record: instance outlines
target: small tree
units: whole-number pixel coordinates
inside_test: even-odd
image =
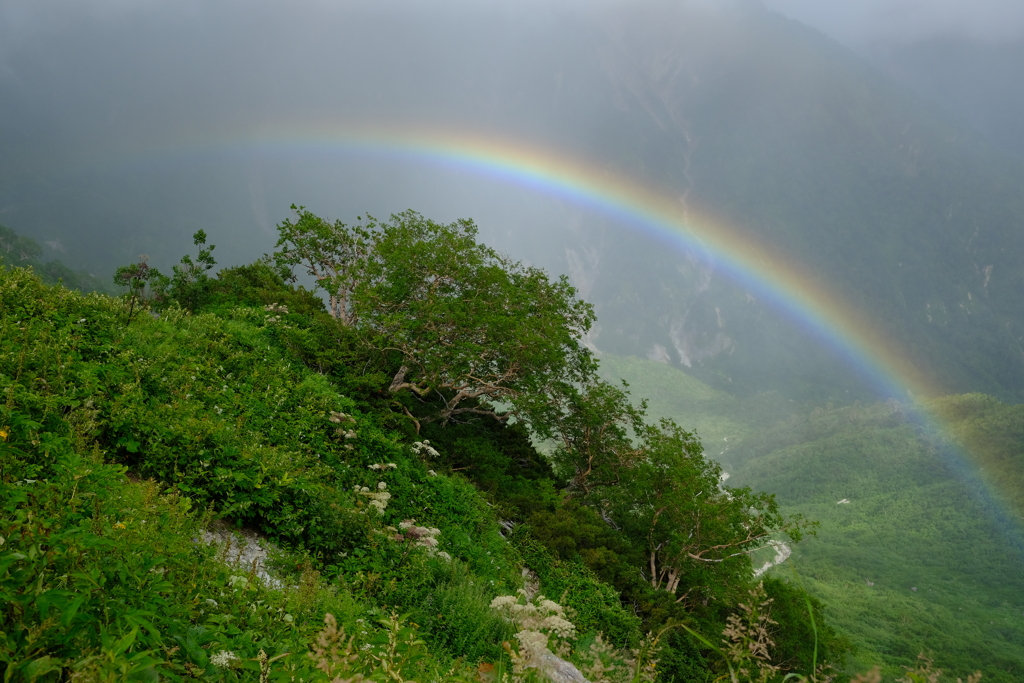
[[[721,467],[705,457],[699,439],[669,420],[663,420],[658,427],[646,425],[640,442],[644,455],[623,479],[622,485],[608,491],[614,518],[631,537],[646,540],[648,580],[653,588],[672,593],[680,603],[688,597],[688,592],[678,593],[681,586],[706,588],[722,583],[722,574],[731,566],[737,573],[749,574],[749,554],[761,547],[775,534],[786,533],[795,543],[810,525],[800,516],[787,519],[780,513],[774,495],[752,492],[749,488],[731,489],[721,484]]]
[[[287,219],[278,225],[279,238],[276,244],[274,258],[283,275],[291,273],[295,266],[301,266],[315,279],[317,287],[324,290],[329,298],[329,307],[333,316],[345,325],[354,325],[358,319],[351,305],[352,292],[365,275],[365,267],[375,240],[375,233],[363,226],[349,226],[339,221],[331,223],[294,204],[290,207],[296,214],[296,220]]]
[[[130,305],[128,317],[128,323],[132,320],[136,300],[145,300],[145,290],[148,284],[152,287],[164,282],[167,278],[161,274],[159,270],[148,265],[148,256],[140,255],[139,262],[117,268],[113,279],[115,284],[119,286],[128,287],[130,294]]]
[[[162,283],[163,288],[160,294],[165,298],[173,298],[184,308],[194,310],[202,304],[209,290],[210,284],[210,279],[207,273],[216,263],[212,256],[215,245],[205,246],[207,237],[204,230],[200,230],[193,234],[194,245],[201,247],[195,261],[187,254],[182,257],[179,265],[173,266],[173,276],[168,280],[164,279]]]
[[[555,441],[556,447],[550,456],[560,474],[569,481],[569,491],[585,497],[595,488],[619,484],[624,471],[635,465],[645,452],[635,444],[633,438],[643,433],[646,401],[637,406],[632,405],[625,381],[620,388],[596,378],[591,371],[587,380],[579,384],[564,382],[557,382],[529,413],[531,425],[538,438]]]
[[[169,278],[155,268],[148,265],[148,256],[142,255],[138,263],[120,267],[115,271],[114,280],[115,284],[129,288],[131,299],[128,321],[132,319],[136,301],[146,300],[145,291],[148,285],[151,292],[150,298],[157,304],[166,305],[169,301],[174,300],[183,307],[193,310],[202,304],[210,288],[210,280],[207,273],[216,263],[212,256],[215,246],[204,247],[207,237],[205,231],[200,230],[193,234],[194,245],[202,247],[194,261],[187,253],[182,257],[179,265],[173,266],[173,276]]]

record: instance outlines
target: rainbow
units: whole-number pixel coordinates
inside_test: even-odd
[[[710,255],[717,268],[745,288],[787,314],[861,372],[882,395],[905,399],[922,399],[943,393],[897,344],[884,336],[866,315],[848,303],[826,283],[798,263],[743,232],[666,194],[656,191],[601,166],[525,142],[450,130],[329,123],[273,126],[256,132],[228,132],[198,145],[202,150],[214,147],[294,153],[333,153],[390,158],[485,177],[546,195],[551,195],[609,217],[628,227],[651,234],[676,247]]]
[[[362,125],[329,121],[323,122],[232,128],[170,147],[140,152],[147,159],[240,152],[355,156],[390,159],[487,178],[560,199],[602,214],[628,227],[651,234],[676,247],[710,255],[717,270],[783,312],[838,353],[884,395],[910,401],[922,421],[944,434],[942,422],[923,407],[924,400],[942,395],[941,388],[893,340],[886,337],[869,318],[801,264],[744,232],[663,192],[659,192],[600,165],[527,142],[462,131],[410,126]],[[965,476],[981,476],[968,451],[963,453],[958,468]],[[999,489],[993,482],[985,482],[990,492]]]

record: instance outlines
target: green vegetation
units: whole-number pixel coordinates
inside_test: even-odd
[[[684,415],[686,422],[701,438],[705,451],[721,462],[731,443],[735,445],[745,438],[763,432],[778,422],[805,411],[803,406],[787,399],[775,392],[758,393],[742,397],[736,397],[710,387],[699,380],[670,365],[637,358],[602,354],[600,374],[606,381],[615,382],[623,380],[648,399],[648,413],[655,418],[679,419]]]
[[[535,402],[555,380],[578,381],[589,366],[589,356],[576,340],[588,330],[595,316],[590,305],[575,298],[575,292],[564,276],[553,283],[544,271],[513,262],[476,241],[477,228],[469,219],[442,226],[411,211],[394,217],[385,224],[369,218],[366,225],[352,227],[323,220],[300,207],[293,206],[299,221],[281,223],[276,261],[284,274],[301,265],[328,294],[331,314],[341,323],[358,331],[363,343],[397,366],[387,390],[393,394],[411,393],[434,408],[418,419],[406,408],[404,412],[416,422],[439,420],[445,423],[463,413],[483,414],[502,419],[486,402]]]
[[[37,242],[0,224],[0,268],[10,268],[14,267],[31,268],[44,282],[52,284],[60,283],[69,288],[84,291],[98,291],[107,292],[110,288],[101,280],[84,271],[74,271],[59,260],[51,260],[44,263],[38,260],[44,251]]]
[[[849,669],[861,671],[878,663],[887,674],[895,674],[919,652],[932,652],[937,666],[963,677],[980,668],[988,681],[1018,681],[1024,668],[1024,577],[1020,570],[1024,546],[1018,525],[1000,525],[1000,510],[981,481],[974,479],[959,450],[908,418],[896,403],[822,410],[785,422],[731,451],[733,481],[748,482],[777,495],[781,508],[790,514],[801,513],[820,522],[819,534],[793,549],[792,561],[809,591],[829,604],[835,624],[856,646]],[[1020,411],[975,397],[949,397],[941,402],[945,407],[974,407],[972,417],[1017,415]],[[1012,437],[1012,431],[997,429],[994,419],[985,427],[993,440]],[[967,432],[969,421],[954,422],[953,432]],[[1016,440],[1011,454],[1019,460],[1022,442]]]
[[[288,285],[273,258],[207,276],[202,256],[151,292],[136,287],[121,299],[45,285],[29,269],[0,270],[0,670],[8,681],[102,680],[528,680],[571,661],[591,681],[703,681],[728,671],[725,660],[676,625],[718,640],[753,589],[772,599],[775,664],[809,674],[816,662],[839,661],[845,647],[800,588],[773,577],[758,590],[748,557],[771,531],[798,534],[801,523],[780,513],[770,496],[720,487],[717,466],[705,459],[696,437],[668,421],[652,426],[623,389],[613,391],[594,375],[598,364],[565,335],[589,323],[589,309],[564,282],[549,282],[540,271],[487,259],[444,295],[445,268],[474,234],[464,222],[444,227],[404,213],[379,228],[382,243],[390,230],[413,228],[437,250],[437,261],[418,261],[418,279],[388,290],[377,311],[374,297],[394,283],[377,277],[355,283],[350,304],[367,326],[340,322],[313,293]],[[537,452],[531,440],[588,425],[619,425],[624,414],[633,433],[630,458],[605,460],[602,479],[575,486],[582,441],[572,439],[550,460]],[[476,379],[507,364],[502,392],[511,413],[470,394],[453,403],[444,363],[465,363]],[[204,531],[244,530],[274,544],[267,578],[259,565],[229,565],[222,545],[204,542]],[[539,360],[500,344],[495,355],[473,356],[494,333],[525,318],[552,337]],[[435,312],[452,310],[460,296],[470,308],[490,302],[494,310],[477,331],[463,318],[459,336],[436,336]],[[483,276],[508,296],[517,282],[521,301],[471,299]],[[610,399],[604,408],[576,420],[574,411],[594,394]],[[397,328],[395,310],[418,311]],[[396,376],[416,383],[416,389],[396,390]],[[808,633],[809,604],[817,617],[817,633]],[[654,469],[663,474],[658,487],[646,487]],[[423,252],[411,248],[400,258],[419,259]],[[385,346],[385,333],[405,339]]]
[[[1024,434],[1023,410],[980,394],[942,397],[924,406],[943,426],[941,432],[917,420],[897,402],[808,409],[770,393],[734,398],[711,389],[674,368],[653,361],[604,356],[601,371],[609,379],[621,376],[649,399],[649,413],[660,416],[693,416],[706,448],[731,476],[728,481],[775,494],[781,510],[820,522],[818,533],[794,547],[791,559],[767,575],[789,578],[794,567],[808,591],[828,605],[828,619],[854,645],[845,670],[853,674],[879,664],[887,677],[900,674],[920,652],[932,652],[935,665],[964,678],[980,667],[986,680],[1015,681],[1024,669],[1024,583],[1020,570],[1024,547],[1020,532]],[[774,554],[765,548],[754,564],[768,561]]]

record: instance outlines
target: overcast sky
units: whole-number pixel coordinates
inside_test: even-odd
[[[936,37],[960,36],[987,41],[1012,41],[1024,38],[1024,2],[1019,0],[855,0],[759,0],[766,6],[818,29],[847,45],[860,46],[874,42],[909,42]],[[0,5],[0,35],[7,41],[26,37],[42,24],[67,22],[68,14],[58,9],[65,4],[59,0],[8,0]],[[203,3],[154,0],[77,0],[73,5],[90,5],[96,14],[112,20],[120,13],[152,10],[163,5],[178,15],[203,12]],[[528,0],[518,0],[508,5],[529,11],[540,12],[551,8],[552,3]],[[313,0],[313,4],[325,7],[359,4],[346,0]],[[694,3],[732,2],[736,0],[682,0]],[[503,0],[475,0],[483,4],[500,5]],[[430,0],[450,5],[468,0]],[[562,4],[580,4],[580,0],[562,0]],[[609,2],[616,0],[595,0]]]
[[[583,86],[561,87],[562,69],[589,74],[575,65],[576,54],[593,56],[591,34],[563,30],[561,15],[596,13],[605,5],[607,24],[645,26],[644,9],[671,14],[673,9],[762,5],[816,28],[871,57],[888,54],[880,44],[952,36],[993,41],[1019,40],[1024,33],[1024,0],[697,0],[418,0],[173,0],[0,0],[0,160],[0,219],[50,240],[48,225],[67,225],[68,215],[38,218],[34,206],[55,203],[45,193],[64,199],[106,196],[94,185],[70,193],[61,179],[37,180],[58,171],[98,178],[88,165],[126,156],[125,150],[174,148],[179,141],[291,119],[371,118],[378,112],[396,112],[422,123],[466,124],[601,156],[593,141],[609,147],[618,139],[603,129],[618,113],[593,106],[580,94],[576,105],[555,107],[555,92],[571,98]],[[914,86],[932,82],[909,67],[941,74],[933,90],[955,102],[977,103],[983,114],[955,110],[954,115],[981,129],[988,125],[1002,144],[1018,129],[1024,102],[995,100],[992,94],[1017,94],[1018,60],[982,65],[987,81],[953,50],[945,61],[932,59],[932,53],[888,70]],[[242,190],[253,195],[254,212],[266,231],[293,200],[273,195],[275,183],[249,168]],[[695,38],[684,31],[679,43],[691,55],[704,50],[715,59],[743,58],[744,46],[712,33]],[[408,191],[402,204],[433,211],[430,202]],[[671,44],[660,31],[637,37],[638,44]],[[294,173],[294,186],[311,187],[310,174],[303,166]],[[129,198],[150,207],[149,190],[135,189]],[[967,84],[991,84],[981,91],[954,88],[953,76]],[[376,209],[366,192],[359,193],[360,210]],[[1001,117],[993,124],[983,115],[989,107]],[[571,127],[555,117],[574,111]],[[229,189],[209,187],[210,195],[229,195]],[[179,229],[187,244],[190,225]],[[176,193],[196,194],[191,184]],[[460,193],[458,207],[470,204]]]
[[[939,37],[961,37],[984,41],[998,42],[1020,40],[1024,35],[1024,3],[1020,0],[882,0],[762,0],[764,5],[820,30],[848,46],[859,47],[876,42],[910,42]]]

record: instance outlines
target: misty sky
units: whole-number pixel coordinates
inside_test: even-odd
[[[481,225],[483,240],[516,257],[571,276],[590,295],[623,312],[615,334],[636,337],[644,354],[656,344],[689,359],[714,356],[726,348],[716,310],[728,303],[740,329],[747,298],[707,288],[713,263],[636,237],[643,231],[547,187],[537,190],[492,171],[454,169],[434,159],[412,159],[380,147],[360,153],[336,143],[338,129],[368,120],[419,130],[433,126],[550,151],[712,212],[818,268],[837,246],[818,226],[847,215],[859,227],[883,224],[872,212],[877,196],[846,196],[897,169],[918,169],[918,158],[898,158],[907,131],[933,141],[931,108],[985,133],[1002,150],[1024,150],[1024,105],[1017,82],[1021,55],[1002,46],[1023,45],[1024,3],[986,0],[971,3],[930,0],[298,0],[0,0],[0,223],[50,246],[49,254],[102,273],[146,253],[163,269],[191,248],[194,230],[205,229],[223,266],[248,262],[273,249],[274,228],[295,202],[328,217],[350,221],[366,212],[380,217],[411,208],[442,222],[470,216]],[[639,303],[662,294],[641,334]],[[702,296],[708,338],[695,335],[697,295]],[[646,286],[621,287],[620,273],[650,279]],[[897,88],[865,66],[864,57],[896,80]],[[915,90],[929,103],[921,107],[904,95]],[[789,352],[790,338],[780,333],[775,346]]]
[[[958,37],[989,42],[1015,41],[1024,38],[1024,4],[1018,0],[975,0],[968,2],[961,0],[763,0],[764,5],[818,29],[847,45],[859,46],[876,42],[909,42],[938,38]]]
[[[570,122],[554,120],[556,91],[543,84],[578,69],[574,58],[594,60],[593,42],[578,32],[570,36],[558,24],[567,13],[605,15],[605,24],[620,24],[645,11],[681,4],[673,2],[632,3],[625,0],[442,0],[438,2],[305,0],[287,5],[270,1],[206,0],[11,0],[0,4],[0,148],[0,154],[19,161],[0,169],[0,219],[49,241],[74,213],[43,215],[31,206],[30,193],[54,210],[43,194],[61,187],[60,198],[103,196],[97,177],[107,159],[127,158],[132,149],[174,150],[184,140],[299,119],[399,116],[407,120],[463,125],[583,151],[588,156],[612,138],[602,112],[579,97]],[[1019,38],[1024,26],[1024,2],[1005,0],[760,0],[761,4],[814,27],[864,53],[865,46],[955,37],[999,42]],[[215,187],[195,174],[180,173],[159,188],[139,185],[127,202],[166,214],[179,195],[232,195],[253,207],[249,213],[267,234],[290,202],[328,196],[325,187],[345,185],[358,203],[325,202],[324,210],[344,214],[383,207],[372,187],[402,187],[405,176],[390,169],[346,173],[322,158],[286,170],[277,160],[254,158],[233,186]],[[1020,89],[1006,86],[1017,74],[1015,54],[956,70],[959,57],[947,51],[944,63],[928,53],[893,59],[883,49],[867,49],[878,62],[928,96],[947,97],[956,115],[1004,140],[1011,138],[1024,103],[1013,99]],[[720,61],[743,49],[734,37],[718,38],[713,30],[690,33],[669,28],[649,41],[681,49]],[[444,209],[431,178],[414,178],[400,193],[410,204],[449,218],[455,209]],[[487,211],[478,187],[451,200],[482,217],[508,215],[501,200],[499,211]],[[683,0],[692,9],[756,6],[759,0]],[[538,36],[565,36],[565,44],[530,44]],[[187,244],[188,220],[180,218],[177,242]],[[267,178],[266,166],[281,170],[289,182]],[[55,177],[53,172],[78,173],[77,185]],[[127,210],[113,219],[126,225],[134,220]],[[95,248],[82,243],[89,259],[96,260]],[[203,173],[228,179],[207,165]],[[481,66],[478,54],[492,60]]]

